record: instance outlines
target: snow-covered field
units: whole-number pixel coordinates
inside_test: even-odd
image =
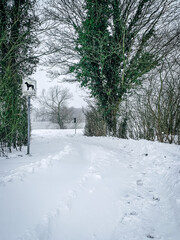
[[[82,131],[78,130],[78,134],[74,135],[74,130],[53,130],[33,130],[32,135],[31,156],[25,155],[26,149],[21,152],[15,152],[9,155],[9,158],[0,158],[0,240],[146,240],[150,239],[171,240],[180,240],[180,146],[157,143],[143,140],[139,141],[100,137],[82,137]]]

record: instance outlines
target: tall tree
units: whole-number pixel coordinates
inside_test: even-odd
[[[57,60],[60,55],[59,62],[64,62],[69,66],[70,72],[74,73],[81,85],[89,88],[91,95],[97,99],[100,107],[106,120],[108,128],[110,134],[116,135],[117,115],[122,97],[125,93],[141,82],[141,77],[157,66],[160,62],[161,58],[169,52],[180,32],[174,31],[168,32],[172,36],[169,38],[165,37],[159,26],[167,28],[166,22],[163,18],[169,16],[170,12],[175,10],[175,0],[140,0],[136,1],[128,0],[86,0],[82,1],[76,0],[75,1],[69,0],[67,1],[61,0],[57,2],[53,0],[50,4],[51,9],[47,9],[47,13],[57,24],[58,20],[60,24],[64,26],[63,36],[67,36],[64,40],[61,38],[57,39],[58,33],[56,25],[54,34],[57,42],[61,46],[57,48],[56,41],[53,49],[57,54],[55,58],[51,58],[51,63],[56,64]],[[69,64],[70,54],[74,58],[74,52],[79,60],[76,64]],[[67,51],[67,55],[65,57],[65,43],[67,38],[70,43],[69,47],[71,51]],[[73,29],[71,37],[68,31],[69,28]],[[83,7],[78,9],[78,5],[80,1]],[[157,41],[157,37],[162,36],[161,41]],[[172,19],[169,18],[170,23]]]
[[[9,148],[14,147],[21,146],[26,143],[26,130],[27,126],[26,109],[26,103],[25,99],[22,95],[21,85],[22,83],[22,79],[29,75],[31,75],[35,69],[38,60],[34,53],[34,47],[37,46],[38,42],[35,32],[37,20],[35,13],[35,4],[36,0],[18,0],[10,1],[2,0],[0,3],[0,25],[1,29],[0,34],[0,103],[1,101],[0,110],[0,138]]]

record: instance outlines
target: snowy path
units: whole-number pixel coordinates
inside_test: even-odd
[[[110,138],[89,138],[79,135],[75,136],[57,131],[46,130],[48,131],[34,131],[32,145],[33,157],[27,157],[22,152],[22,157],[15,154],[8,159],[0,159],[1,172],[0,177],[0,240],[7,240],[122,240],[146,240],[150,239],[171,240],[180,240],[180,151],[178,146],[148,142],[144,141],[122,140]]]

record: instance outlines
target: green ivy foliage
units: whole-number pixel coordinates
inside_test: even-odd
[[[146,0],[137,1],[134,8],[134,12],[128,12],[130,8],[130,1],[123,1],[123,2],[116,0],[86,0],[85,3],[86,18],[82,24],[83,25],[76,30],[78,35],[76,49],[80,57],[80,61],[71,67],[70,71],[75,73],[77,78],[81,84],[81,86],[89,88],[91,95],[97,99],[102,112],[106,120],[109,132],[116,136],[117,131],[116,127],[117,123],[117,114],[122,97],[128,91],[141,82],[141,77],[155,67],[159,63],[156,57],[148,48],[148,43],[154,36],[155,24],[150,25],[146,22],[144,31],[141,27],[144,24],[143,19],[146,14],[147,9],[152,5],[154,1]],[[152,16],[158,19],[161,14],[159,11],[155,17],[152,13]],[[144,33],[138,33],[139,28]],[[132,18],[128,17],[128,14],[133,17]]]
[[[35,30],[38,19],[35,15],[34,9],[36,0],[15,0],[13,1],[1,0],[0,5],[0,149],[8,148],[10,151],[13,146],[13,148],[22,147],[27,141],[27,112],[26,99],[22,95],[22,88],[21,90],[22,81],[25,77],[31,75],[35,69],[38,59],[34,55],[34,48],[39,44],[35,34]]]

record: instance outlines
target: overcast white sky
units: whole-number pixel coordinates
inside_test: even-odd
[[[68,88],[73,95],[73,99],[70,101],[69,102],[69,106],[72,106],[78,108],[84,107],[87,105],[85,101],[83,100],[87,95],[87,93],[83,89],[79,87],[78,83],[63,83],[59,80],[49,78],[47,75],[45,67],[39,66],[37,69],[36,73],[32,75],[32,78],[36,80],[37,84],[37,95],[35,96],[39,97],[41,94],[43,89],[44,89],[48,90],[49,88],[54,86],[57,85],[61,86],[65,88]],[[44,0],[37,0],[37,3],[40,3],[40,7],[41,7],[46,4],[46,1]],[[42,67],[43,69],[43,70],[41,69]]]
[[[37,96],[38,98],[41,94],[43,89],[44,89],[48,90],[49,88],[54,86],[57,85],[61,86],[64,88],[68,88],[73,95],[72,101],[71,99],[69,102],[69,106],[72,106],[78,108],[85,107],[86,105],[85,101],[83,99],[86,95],[85,91],[77,85],[79,84],[77,83],[65,83],[60,82],[60,80],[53,79],[48,78],[47,74],[45,70],[40,70],[38,69],[36,73],[32,75],[32,78],[36,80],[37,82]]]

